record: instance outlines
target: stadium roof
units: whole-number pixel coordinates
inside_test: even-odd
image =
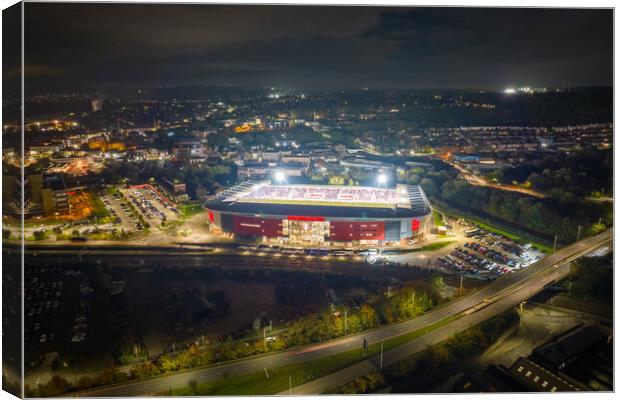
[[[403,218],[426,215],[430,212],[429,204],[423,192],[419,186],[398,185],[395,189],[364,187],[304,185],[272,185],[267,181],[246,181],[227,190],[206,204],[207,208],[219,211],[226,212],[277,215],[298,215],[352,218]]]

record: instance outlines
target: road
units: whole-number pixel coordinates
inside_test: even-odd
[[[454,168],[458,170],[465,179],[471,184],[475,186],[480,186],[492,188],[500,190],[516,192],[532,196],[539,198],[544,198],[547,196],[545,194],[534,190],[514,185],[501,185],[489,183],[488,181],[476,175],[459,164],[442,158],[441,160],[445,162]]]
[[[566,260],[549,264],[542,268],[539,264],[533,274],[512,285],[507,289],[501,289],[493,295],[495,299],[487,306],[478,311],[464,316],[416,339],[383,353],[383,363],[384,367],[411,356],[423,350],[428,346],[445,340],[457,333],[477,325],[526,300],[542,290],[548,285],[558,281],[567,276],[570,270],[569,261],[579,257],[571,256]],[[291,392],[295,395],[304,395],[319,394],[331,389],[345,384],[359,377],[380,369],[380,355],[375,355],[367,360],[332,374],[293,388]],[[604,241],[590,247],[590,251],[596,248]],[[277,394],[283,395],[290,394],[288,390]],[[559,251],[550,257],[558,256]],[[583,254],[583,249],[576,254]]]
[[[103,263],[114,267],[127,268],[141,268],[158,266],[191,268],[250,269],[267,269],[335,274],[349,276],[362,276],[367,279],[384,281],[394,279],[404,282],[428,278],[433,271],[432,269],[393,265],[374,265],[349,259],[341,260],[334,258],[327,260],[316,258],[310,259],[303,257],[292,259],[288,257],[256,256],[247,256],[228,254],[223,252],[189,251],[176,252],[165,248],[150,248],[144,251],[128,248],[115,248],[87,247],[66,249],[39,247],[27,253],[28,265],[34,267],[55,262],[60,263],[91,263],[91,265]],[[465,277],[463,281],[465,289],[477,288],[486,284],[486,280]],[[460,276],[456,274],[446,274],[443,281],[456,288],[460,283]]]
[[[449,317],[463,313],[462,317],[414,340],[392,349],[384,353],[384,365],[388,365],[423,349],[430,344],[439,342],[460,331],[477,324],[527,299],[542,289],[546,284],[560,279],[568,273],[568,263],[604,245],[609,245],[614,234],[611,229],[596,236],[585,239],[564,248],[521,271],[503,276],[484,288],[416,318],[376,329],[321,343],[237,361],[214,365],[140,381],[135,381],[113,385],[75,393],[76,396],[87,397],[143,396],[166,392],[171,389],[186,387],[191,379],[201,382],[213,381],[286,365],[306,362],[360,347],[364,338],[374,343],[424,328]],[[356,377],[377,369],[378,356],[333,374],[328,375],[292,389],[294,394],[315,394],[350,381]],[[481,307],[475,313],[475,307]]]

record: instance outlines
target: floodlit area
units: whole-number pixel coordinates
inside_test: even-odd
[[[543,254],[527,245],[522,245],[502,235],[480,229],[476,234],[472,236],[464,243],[455,248],[447,255],[438,259],[437,263],[446,269],[473,274],[496,276],[517,271],[526,267],[542,258]]]
[[[150,185],[141,185],[122,190],[123,194],[128,198],[145,218],[154,223],[160,224],[169,221],[173,221],[179,219],[180,213],[175,204],[170,200],[166,196]]]
[[[390,207],[408,203],[407,191],[404,185],[400,185],[395,189],[363,187],[353,187],[298,185],[271,185],[267,183],[259,183],[245,190],[230,195],[225,201],[253,202],[266,203],[277,201],[292,204],[303,203],[312,204],[312,203],[349,206],[353,203],[359,203],[371,207]]]
[[[61,173],[76,176],[82,176],[91,173],[98,173],[102,171],[104,167],[103,163],[99,161],[95,161],[92,157],[78,157],[80,158],[61,159],[53,161],[50,165],[47,170],[48,173]]]

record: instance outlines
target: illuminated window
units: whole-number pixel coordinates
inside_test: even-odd
[[[527,377],[528,377],[533,373],[530,371],[526,371],[528,372],[524,375]]]
[[[542,387],[546,387],[548,384],[547,380],[546,382],[545,380],[542,384]]]
[[[550,391],[552,392],[556,392],[557,391],[557,387],[553,386]]]

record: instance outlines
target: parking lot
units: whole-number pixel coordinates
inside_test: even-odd
[[[522,245],[502,235],[486,231],[482,229],[474,229],[466,233],[466,242],[451,250],[449,254],[437,259],[437,264],[444,269],[490,276],[497,276],[516,271],[526,267],[542,258],[543,254],[534,249],[529,245]]]
[[[116,217],[120,220],[121,228],[127,232],[129,232],[137,230],[139,224],[137,219],[133,212],[129,208],[129,207],[120,195],[105,195],[103,198],[104,205],[107,207],[111,215]]]
[[[29,349],[29,354],[34,357],[45,354],[49,351],[65,348],[71,344],[83,342],[86,338],[88,327],[88,318],[91,312],[90,296],[93,290],[80,271],[71,269],[62,269],[56,266],[49,267],[31,268],[26,270],[25,289],[26,300],[25,319],[25,342]]]
[[[171,202],[149,185],[141,185],[126,189],[121,190],[127,201],[131,202],[131,206],[140,213],[146,222],[153,226],[159,226],[171,221],[176,221],[179,217],[179,211]]]

